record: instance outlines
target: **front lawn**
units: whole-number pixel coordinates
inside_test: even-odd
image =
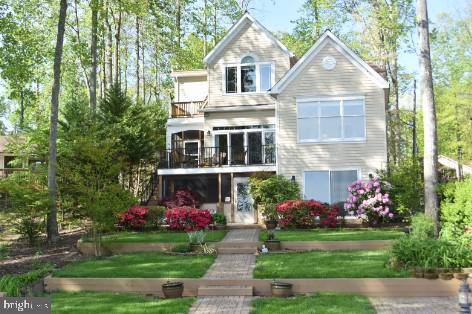
[[[400,229],[364,229],[347,228],[343,229],[284,229],[275,231],[275,238],[282,241],[336,241],[359,240],[387,240],[396,239],[405,234]],[[264,242],[267,238],[267,230],[260,231],[260,240]]]
[[[124,293],[96,292],[78,292],[74,293],[60,292],[44,295],[51,298],[52,308],[52,313],[57,314],[67,314],[72,313],[76,314],[105,313],[135,314],[148,313],[167,314],[171,313],[186,314],[194,301],[194,298],[166,299],[158,299],[146,297],[141,295]]]
[[[326,251],[316,250],[314,251],[282,253],[274,253],[264,254],[257,256],[256,265],[254,273],[254,278],[385,278],[408,277],[409,273],[405,271],[399,271],[390,269],[385,266],[388,252],[381,250],[342,250]]]
[[[204,275],[209,266],[214,262],[215,256],[195,256],[167,255],[161,252],[140,252],[126,254],[116,255],[109,257],[96,258],[67,265],[63,268],[55,271],[52,276],[59,277],[76,277],[117,278],[198,278]]]
[[[253,310],[252,308],[251,314],[275,314],[298,313],[303,314],[307,313],[326,314],[335,314],[339,313],[348,314],[375,314],[376,312],[367,297],[359,295],[349,294],[321,293],[317,294],[308,296],[299,296],[292,298],[261,298],[255,299],[252,303]]]
[[[188,242],[188,237],[186,232],[170,231],[141,232],[140,232],[124,231],[103,236],[103,241],[109,243],[138,243],[140,242],[145,243],[157,243]],[[205,232],[206,234],[205,241],[210,242],[217,241],[221,241],[225,236],[227,232],[226,230],[212,230]],[[84,241],[90,241],[90,238],[84,238]]]

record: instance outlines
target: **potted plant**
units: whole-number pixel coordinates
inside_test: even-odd
[[[293,296],[293,284],[284,282],[276,281],[275,278],[271,284],[271,292],[272,296],[277,297],[289,297]]]
[[[194,251],[194,252],[199,250],[205,242],[204,240],[206,235],[204,231],[202,230],[199,230],[195,231],[187,232],[187,233],[189,240],[189,244],[192,251]]]
[[[213,215],[213,220],[215,227],[216,230],[222,230],[226,228],[226,218],[224,214],[225,213],[217,212],[214,214]]]
[[[182,282],[173,282],[167,281],[167,283],[163,284],[162,285],[162,290],[165,297],[166,298],[178,298],[182,297],[184,285]]]

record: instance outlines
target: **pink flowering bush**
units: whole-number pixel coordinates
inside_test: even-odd
[[[198,195],[191,190],[187,187],[181,187],[173,193],[173,194],[169,199],[163,200],[162,204],[168,208],[170,208],[187,206],[190,207],[195,208],[199,206],[199,202]]]
[[[165,216],[170,229],[175,230],[183,230],[188,232],[193,231],[202,230],[211,223],[212,217],[209,211],[205,209],[199,209],[188,207],[178,207],[174,208],[167,209]]]
[[[306,228],[311,227],[317,224],[317,220],[319,219],[319,224],[328,227],[336,227],[339,208],[335,205],[324,204],[315,200],[295,200],[287,200],[280,203],[275,207],[279,218],[279,224],[283,226],[302,227]]]
[[[348,188],[349,196],[344,205],[344,209],[350,213],[358,216],[365,220],[370,225],[374,226],[390,220],[395,217],[391,207],[391,201],[388,192],[390,185],[388,182],[382,181],[377,177],[366,182],[359,180],[352,183]]]
[[[141,229],[145,226],[146,222],[146,216],[148,209],[139,205],[134,205],[119,215],[119,225],[123,226],[126,229]]]

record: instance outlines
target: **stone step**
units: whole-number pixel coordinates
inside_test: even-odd
[[[197,294],[199,297],[202,296],[253,296],[253,286],[200,286],[198,289]]]
[[[221,247],[217,249],[218,254],[255,254],[257,251],[257,247]]]
[[[263,225],[259,224],[247,224],[233,223],[229,223],[226,225],[227,229],[263,229],[264,227]]]

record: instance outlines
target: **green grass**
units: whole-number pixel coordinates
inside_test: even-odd
[[[138,314],[145,313],[168,314],[186,314],[194,301],[194,298],[166,299],[157,299],[134,294],[102,292],[78,292],[74,293],[60,292],[44,295],[51,298],[52,308],[52,313],[57,314],[67,314],[71,313],[78,314],[103,313],[118,314]]]
[[[183,232],[166,231],[146,232],[139,232],[124,231],[103,236],[103,241],[109,243],[153,243],[157,242],[159,243],[184,242],[188,242],[188,238],[187,233]],[[220,241],[223,239],[227,232],[226,230],[212,230],[206,232],[205,241],[210,242],[216,241]],[[87,238],[84,238],[84,241],[91,241]]]
[[[335,241],[358,240],[385,240],[396,239],[400,237],[404,234],[401,230],[395,229],[363,229],[347,228],[345,229],[284,229],[275,231],[275,235],[276,239],[284,241]],[[267,239],[267,231],[265,230],[260,232],[260,240],[263,241]]]
[[[375,314],[376,312],[367,297],[359,295],[349,294],[319,293],[319,294],[308,296],[299,296],[292,298],[261,298],[255,299],[252,303],[253,308],[250,314],[284,314],[289,313],[306,314],[310,313],[317,314],[336,314],[340,313],[347,314]]]
[[[256,266],[254,273],[254,278],[385,278],[408,277],[408,272],[389,269],[385,265],[388,253],[382,250],[344,250],[324,251],[316,250],[316,251],[262,254],[257,257]]]
[[[161,252],[140,252],[126,254],[116,255],[109,257],[96,258],[67,265],[63,268],[55,271],[52,276],[58,277],[119,278],[198,278],[202,276],[213,262],[215,258],[214,256],[205,256],[201,255],[195,256],[179,256],[167,255]]]

